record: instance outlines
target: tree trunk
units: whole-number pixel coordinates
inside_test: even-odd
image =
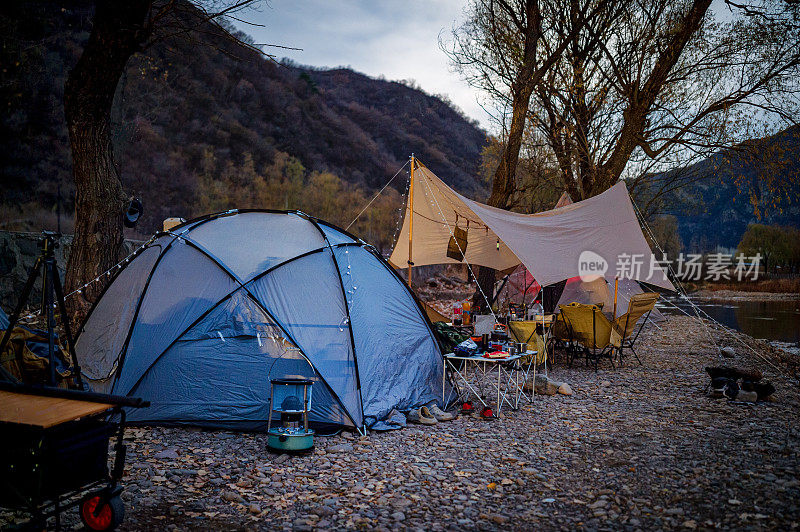
[[[692,6],[667,34],[670,40],[659,55],[647,79],[628,94],[628,106],[623,115],[623,124],[612,153],[606,162],[585,176],[581,176],[584,199],[600,194],[612,186],[619,180],[635,149],[640,145],[649,114],[670,73],[678,62],[686,45],[701,26],[712,0],[694,0]]]
[[[512,120],[507,142],[504,148],[500,162],[493,178],[491,195],[487,203],[491,206],[506,209],[510,208],[511,199],[515,190],[515,177],[525,124],[525,117],[533,87],[524,87],[523,91],[519,91],[514,95],[513,102]],[[480,265],[477,277],[478,289],[473,296],[473,308],[478,308],[480,313],[488,310],[484,295],[491,301],[494,291],[494,285],[496,281],[496,271],[492,268]]]
[[[498,167],[493,177],[491,194],[488,201],[488,205],[504,209],[510,209],[512,196],[515,191],[515,178],[530,99],[535,86],[543,72],[536,72],[536,54],[541,31],[541,24],[537,0],[526,0],[526,16],[527,24],[525,35],[523,62],[512,85],[512,118],[507,138]],[[488,310],[485,298],[492,299],[496,280],[496,271],[492,268],[481,266],[477,276],[478,289],[473,296],[472,307],[481,312]]]
[[[110,130],[110,116],[117,85],[130,57],[139,50],[146,37],[145,23],[151,2],[143,0],[125,1],[100,0],[97,4],[91,33],[80,59],[69,75],[65,85],[65,113],[71,148],[76,196],[74,238],[67,265],[66,288],[68,293],[94,279],[117,262],[123,239],[122,213],[125,197],[114,161]],[[90,306],[104,287],[107,278],[88,287],[68,300],[74,331],[83,320]]]

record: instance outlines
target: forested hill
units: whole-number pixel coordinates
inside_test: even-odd
[[[132,60],[118,90],[113,117],[115,153],[126,191],[140,196],[145,206],[142,232],[154,231],[165,216],[195,216],[206,210],[235,207],[301,208],[342,224],[363,199],[385,183],[413,153],[451,185],[470,196],[482,196],[484,185],[476,179],[481,150],[487,134],[445,101],[406,84],[370,78],[347,69],[323,70],[273,62],[217,36],[205,34],[203,43],[186,37],[163,41]],[[63,89],[66,75],[79,57],[90,30],[91,2],[70,2],[4,2],[0,10],[2,39],[0,93],[2,99],[0,181],[3,192],[0,219],[5,228],[38,228],[54,206],[59,184],[68,211],[72,203],[70,157],[63,112]],[[392,201],[377,205],[384,210],[383,226],[391,222],[387,211],[397,208],[397,194]],[[406,179],[398,178],[397,185],[402,191]]]
[[[679,233],[685,250],[693,252],[711,251],[717,246],[732,248],[737,246],[749,223],[773,224],[800,227],[800,126],[793,126],[773,136],[751,140],[733,149],[723,151],[684,169],[676,170],[694,182],[667,195],[664,202],[664,211],[677,217]]]

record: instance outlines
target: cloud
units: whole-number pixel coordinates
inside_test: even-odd
[[[265,26],[259,27],[232,21],[243,31],[253,36],[257,42],[302,48],[302,51],[271,49],[276,55],[289,58],[298,63],[318,67],[345,66],[374,77],[381,75],[390,80],[412,79],[428,93],[446,95],[468,116],[478,121],[489,130],[489,118],[477,102],[479,94],[451,71],[447,56],[439,47],[439,34],[447,39],[453,26],[463,19],[464,2],[450,0],[379,2],[360,0],[329,1],[315,0],[273,0],[269,5],[238,14],[238,18]]]

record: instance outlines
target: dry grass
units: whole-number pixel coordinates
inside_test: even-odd
[[[707,283],[701,288],[709,291],[719,291],[723,290],[745,292],[789,293],[800,293],[800,276],[795,278],[773,279],[764,279],[753,282],[721,283]]]
[[[0,204],[0,230],[37,232],[43,230],[55,231],[58,226],[57,214],[54,209],[47,209],[34,202],[29,202],[24,204]],[[72,234],[74,226],[74,220],[72,214],[61,213],[61,231],[66,234]]]

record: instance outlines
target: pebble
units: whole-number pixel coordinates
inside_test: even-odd
[[[164,450],[155,454],[153,458],[160,459],[165,459],[174,460],[179,458],[178,454],[175,450],[170,449]]]
[[[348,453],[353,452],[354,448],[353,445],[347,444],[336,444],[338,445],[333,445],[327,448],[327,452],[338,453]]]
[[[729,346],[727,346],[720,349],[720,352],[724,358],[734,358],[736,354],[736,352],[734,348]]]
[[[263,435],[162,427],[133,427],[126,430],[127,467],[121,483],[127,514],[119,530],[260,530],[365,529],[384,530],[523,529],[584,530],[659,529],[787,529],[800,520],[797,473],[800,453],[800,400],[792,383],[763,364],[756,365],[743,348],[730,365],[760,368],[776,387],[775,402],[744,405],[707,397],[703,391],[708,379],[703,367],[720,363],[714,343],[724,346],[725,338],[713,329],[714,344],[703,327],[690,318],[670,317],[657,328],[646,329],[636,343],[642,365],[628,358],[622,368],[612,369],[606,359],[597,372],[577,360],[571,369],[558,362],[547,370],[550,381],[568,384],[577,394],[553,396],[537,395],[532,403],[522,402],[518,411],[505,409],[506,418],[485,422],[469,415],[433,426],[370,434],[367,441],[348,431],[337,437],[315,437],[315,452],[303,456],[274,455],[265,451]],[[81,527],[77,511],[65,511],[62,526],[66,529]],[[0,529],[4,529],[14,513],[0,509]]]
[[[226,490],[221,495],[222,499],[229,502],[244,503],[244,499],[241,495],[234,491]]]

